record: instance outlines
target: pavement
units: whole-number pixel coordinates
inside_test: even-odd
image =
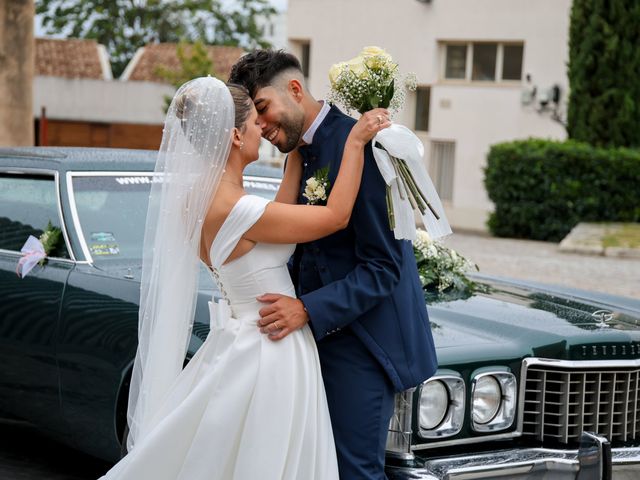
[[[572,252],[562,251],[557,243],[527,240],[505,239],[470,233],[462,233],[458,232],[444,239],[444,243],[478,265],[481,273],[513,278],[548,283],[640,299],[640,256],[605,256],[599,253]]]

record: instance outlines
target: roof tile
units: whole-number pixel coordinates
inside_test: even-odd
[[[127,80],[138,81],[148,81],[166,83],[166,80],[156,74],[158,67],[163,66],[168,69],[179,69],[180,67],[177,55],[177,43],[160,43],[158,44],[148,44],[144,49],[129,73]],[[213,67],[217,76],[224,80],[228,79],[231,68],[236,61],[244,54],[244,50],[239,47],[223,46],[206,46],[210,58],[213,62]]]
[[[36,38],[35,71],[36,75],[71,78],[105,79],[101,63],[98,43],[95,40]]]

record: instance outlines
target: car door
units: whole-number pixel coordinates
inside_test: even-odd
[[[16,272],[22,246],[30,235],[38,238],[50,221],[56,227],[62,226],[56,172],[36,171],[9,173],[0,171],[0,408],[28,420],[46,425],[59,421],[59,378],[56,357],[56,343],[60,306],[68,275],[75,265],[70,259],[64,236],[60,241],[57,249],[43,266],[38,265],[22,279]]]

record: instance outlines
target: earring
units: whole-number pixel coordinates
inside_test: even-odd
[[[244,143],[242,140],[240,143],[240,147],[238,148],[243,149],[244,145]]]

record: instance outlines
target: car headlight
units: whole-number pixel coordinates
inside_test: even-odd
[[[444,418],[449,408],[449,396],[446,387],[442,381],[436,380],[426,384],[423,389],[423,394],[420,406],[420,425],[426,429],[431,430],[438,426]]]
[[[476,379],[473,390],[472,413],[474,422],[478,424],[486,424],[493,419],[501,406],[502,398],[502,394],[499,383],[492,375],[485,375]]]
[[[465,412],[465,384],[461,377],[453,374],[449,375],[442,374],[434,376],[422,384],[420,388],[419,421],[419,433],[422,438],[440,438],[455,435],[461,430]]]
[[[516,407],[516,382],[515,377],[512,373],[503,371],[482,373],[475,376],[472,382],[472,425],[474,430],[480,432],[486,432],[506,429],[511,426],[515,417]]]

